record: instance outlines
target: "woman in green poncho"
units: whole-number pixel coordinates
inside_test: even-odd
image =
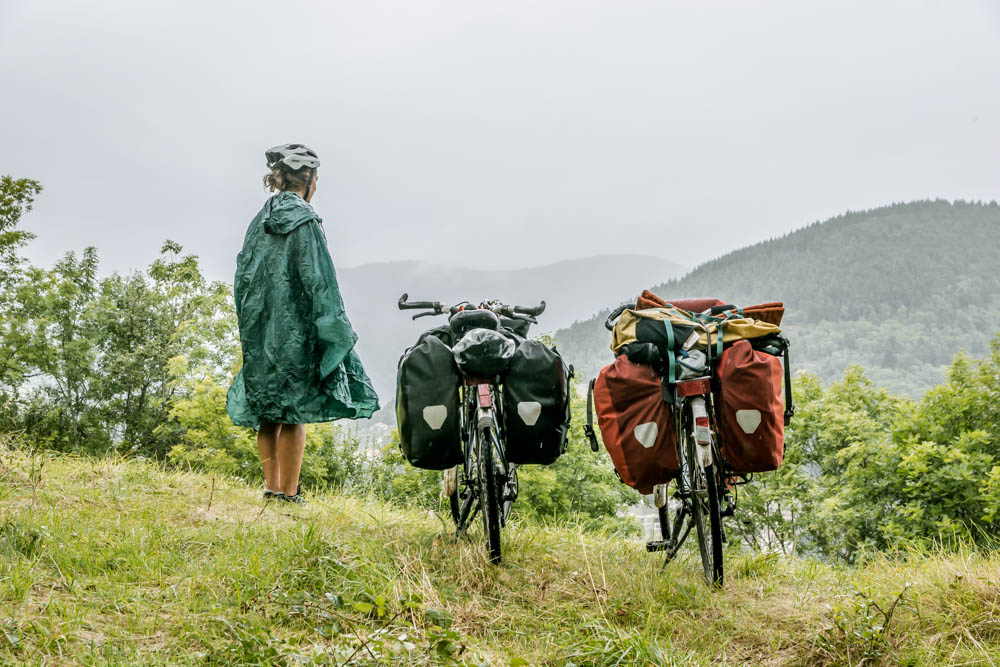
[[[270,173],[264,178],[265,186],[278,193],[270,198],[251,223],[237,259],[234,292],[244,362],[228,393],[227,410],[234,424],[258,428],[258,446],[266,483],[265,497],[302,503],[298,482],[305,442],[305,424],[347,418],[368,418],[379,408],[377,396],[354,349],[357,338],[347,317],[320,218],[309,203],[316,190],[318,159],[316,153],[299,144],[286,144],[265,152]]]

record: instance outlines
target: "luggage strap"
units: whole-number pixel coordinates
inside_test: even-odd
[[[668,319],[662,320],[665,328],[667,339],[667,374],[666,381],[672,385],[676,380],[676,375],[675,340],[672,322]]]
[[[599,451],[599,447],[596,435],[593,426],[593,395],[595,383],[595,379],[591,379],[589,383],[587,397],[587,405],[586,410],[587,420],[584,426],[584,432],[589,441],[591,450],[595,452]]]
[[[790,344],[786,337],[785,341],[783,357],[784,357],[784,372],[785,394],[784,426],[788,426],[795,412],[792,393],[790,365],[789,360],[788,348]]]
[[[721,359],[723,348],[723,328],[733,311],[727,311],[722,317],[699,314],[694,314],[692,321],[698,322],[704,325],[708,342],[706,351],[707,363],[709,367],[713,366],[715,360]],[[677,376],[675,345],[675,336],[671,319],[663,319],[662,322],[665,328],[667,339],[667,374],[664,379],[669,384],[676,384]],[[715,323],[717,327],[716,331],[715,350],[713,355],[711,335],[706,328],[708,323]]]

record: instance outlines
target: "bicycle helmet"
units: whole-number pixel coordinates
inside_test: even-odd
[[[294,171],[306,167],[313,169],[320,167],[320,162],[316,153],[302,144],[284,144],[268,149],[265,153],[268,168],[273,169],[283,164]]]

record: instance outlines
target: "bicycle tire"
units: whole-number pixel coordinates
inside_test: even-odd
[[[709,583],[720,588],[724,582],[724,571],[721,510],[719,498],[719,488],[715,471],[716,465],[705,467],[705,474],[708,485],[708,506],[710,522],[713,570]]]
[[[714,464],[703,468],[697,462],[697,453],[694,441],[689,440],[689,462],[692,510],[698,543],[699,552],[706,581],[711,585],[718,586],[723,585],[723,562],[721,528],[721,519],[716,478]]]
[[[501,519],[501,512],[499,492],[496,472],[494,468],[494,443],[495,433],[488,427],[481,430],[479,435],[481,476],[480,484],[481,504],[490,562],[494,564],[499,564],[502,558],[500,537]]]

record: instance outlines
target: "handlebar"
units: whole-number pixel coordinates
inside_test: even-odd
[[[408,293],[404,293],[399,299],[397,303],[399,310],[423,310],[428,312],[419,313],[413,316],[413,319],[447,313],[454,316],[461,308],[471,305],[465,302],[451,307],[441,302],[423,301],[408,301]],[[546,305],[546,301],[541,301],[539,305],[534,307],[500,304],[494,305],[486,304],[489,309],[500,315],[514,319],[537,323],[536,316],[544,312]]]
[[[397,305],[400,310],[414,309],[431,310],[436,311],[436,314],[444,308],[444,304],[437,302],[424,301],[414,302],[408,302],[408,293],[404,293],[399,299]]]
[[[543,313],[546,308],[546,303],[543,299],[537,307],[513,306],[512,309],[514,313],[522,314],[532,316],[537,316]]]

